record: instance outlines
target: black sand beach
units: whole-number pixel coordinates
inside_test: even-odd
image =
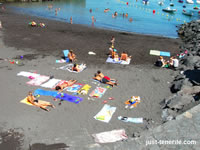
[[[168,51],[174,54],[179,53],[179,48],[180,40],[161,37],[143,35],[112,31],[87,27],[79,25],[72,24],[17,14],[7,10],[0,10],[0,18],[3,27],[0,31],[0,54],[1,58],[15,58],[21,55],[25,56],[22,61],[24,65],[20,66],[6,61],[1,61],[0,66],[0,74],[1,82],[0,86],[1,92],[1,98],[0,113],[2,114],[0,124],[2,131],[9,129],[17,128],[21,129],[25,137],[20,147],[24,149],[35,143],[42,143],[37,150],[43,149],[44,144],[49,145],[59,143],[61,147],[65,144],[73,149],[89,149],[95,143],[90,134],[124,128],[129,138],[138,133],[161,124],[161,109],[159,104],[164,98],[171,95],[169,84],[177,73],[171,70],[154,68],[153,64],[158,57],[148,55],[150,49]],[[28,91],[33,91],[39,87],[27,86],[28,78],[15,76],[21,71],[37,71],[37,73],[44,75],[54,75],[55,78],[64,80],[75,79],[80,83],[86,83],[91,85],[93,90],[97,85],[93,84],[91,79],[97,70],[101,70],[105,74],[111,77],[118,79],[119,85],[111,90],[109,88],[101,99],[88,100],[88,96],[80,96],[85,99],[79,104],[75,104],[65,101],[60,105],[50,97],[41,96],[41,99],[48,101],[56,105],[56,109],[52,109],[48,112],[38,108],[25,105],[19,102],[27,96]],[[87,64],[87,69],[77,75],[66,71],[54,69],[65,64],[56,64],[54,60],[59,59],[63,56],[62,49],[73,49],[77,55],[79,63],[83,62]],[[116,38],[115,48],[120,52],[126,50],[132,57],[131,64],[127,66],[105,63],[110,44],[109,42],[112,35]],[[109,105],[117,107],[117,109],[109,123],[105,123],[98,121],[93,118],[100,110],[103,106],[102,101],[114,96],[114,100],[108,100]],[[142,124],[123,123],[116,118],[121,115],[131,117],[142,117],[148,119]],[[135,108],[131,110],[124,108],[124,101],[134,95],[141,97],[141,103]],[[27,25],[32,20],[36,22],[42,22],[46,24],[46,28],[33,28]],[[112,149],[113,144],[102,144],[99,149]],[[88,55],[89,50],[94,52],[98,55],[94,56]]]

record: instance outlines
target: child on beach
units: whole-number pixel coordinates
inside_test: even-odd
[[[73,50],[70,50],[68,54],[68,57],[70,62],[74,62],[76,58],[76,56],[73,52]]]
[[[49,102],[41,101],[36,99],[35,96],[33,96],[32,92],[29,92],[27,97],[27,101],[31,103],[31,104],[41,108],[47,111],[48,111],[50,110],[45,107],[49,106],[51,107],[54,108],[56,107]]]
[[[128,108],[130,105],[130,109],[131,109],[137,106],[138,103],[140,103],[140,97],[138,96],[132,96],[131,99],[129,99],[125,102],[126,104],[125,108]]]

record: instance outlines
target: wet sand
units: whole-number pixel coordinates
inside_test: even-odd
[[[35,143],[43,143],[47,145],[58,143],[65,144],[70,147],[76,149],[87,148],[95,143],[91,136],[91,134],[123,128],[126,130],[127,135],[131,138],[134,133],[142,132],[148,129],[161,124],[161,109],[159,104],[163,99],[171,94],[169,87],[172,80],[176,72],[171,70],[155,68],[153,65],[157,57],[149,55],[149,50],[153,49],[169,51],[173,54],[178,53],[180,40],[167,38],[118,32],[93,28],[61,22],[16,14],[7,10],[4,11],[0,10],[0,17],[3,27],[0,32],[0,54],[1,58],[15,58],[24,55],[24,59],[20,60],[24,65],[21,66],[1,60],[0,67],[0,74],[1,82],[0,86],[1,92],[1,98],[0,113],[5,115],[1,116],[0,127],[5,130],[16,128],[21,128],[25,137],[22,146],[26,148]],[[91,79],[97,70],[101,70],[105,74],[119,81],[119,85],[110,90],[109,88],[101,99],[88,100],[88,96],[80,96],[85,99],[79,104],[75,104],[65,101],[60,106],[58,101],[53,101],[53,98],[42,96],[39,98],[53,103],[57,107],[49,112],[44,111],[39,108],[21,104],[19,101],[26,97],[27,93],[41,87],[28,86],[26,82],[30,80],[28,78],[15,76],[19,71],[37,71],[37,73],[44,75],[54,75],[55,78],[64,80],[75,79],[80,83],[86,84],[90,84],[92,88],[89,93],[97,86]],[[83,72],[76,74],[61,70],[55,69],[66,64],[56,64],[54,60],[59,59],[63,56],[62,49],[73,49],[77,55],[78,63],[86,63],[88,67]],[[115,48],[120,52],[126,50],[132,57],[131,64],[127,66],[105,63],[110,44],[109,42],[112,35],[116,38]],[[117,107],[117,109],[109,123],[100,122],[93,118],[101,109],[103,106],[102,102],[110,97],[114,97],[114,100],[108,100],[109,105]],[[141,117],[149,119],[142,124],[125,123],[117,119],[118,115],[130,117]],[[134,95],[141,97],[141,103],[134,109],[125,109],[124,101]],[[45,23],[47,27],[43,28],[36,27],[36,28],[29,27],[28,24],[32,20]],[[108,148],[112,149],[113,144],[103,144],[100,148]],[[96,52],[96,56],[87,55],[89,51]]]

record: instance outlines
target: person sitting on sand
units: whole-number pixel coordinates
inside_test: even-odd
[[[61,85],[56,86],[55,89],[55,90],[59,91],[59,93],[63,91],[66,87],[72,86],[72,85],[78,81],[75,80],[70,80]]]
[[[103,77],[103,79],[100,75],[99,76],[96,72],[93,78],[94,79],[100,81],[102,83],[107,84],[113,87],[115,84],[117,87],[117,83],[116,82],[112,82],[110,78],[106,76]]]
[[[121,54],[120,60],[128,61],[126,60],[129,58],[131,58],[131,56],[128,56],[128,55],[124,50]]]
[[[116,59],[115,58],[118,54],[117,55],[117,50],[115,49],[114,48],[111,55],[112,59]]]
[[[48,111],[50,110],[46,108],[46,106],[50,106],[50,107],[54,108],[56,107],[49,102],[41,101],[36,99],[35,96],[34,97],[31,91],[28,93],[27,100],[27,101],[31,103],[31,104],[41,108],[47,111]]]
[[[104,9],[104,13],[106,13],[111,10],[108,8],[106,9]]]
[[[174,68],[177,68],[179,65],[179,61],[176,57],[172,57],[173,65]]]
[[[73,50],[70,50],[68,54],[69,61],[71,62],[75,61],[76,56],[73,52]]]
[[[159,67],[164,67],[166,63],[165,62],[165,61],[161,55],[157,61],[156,61],[155,65]]]

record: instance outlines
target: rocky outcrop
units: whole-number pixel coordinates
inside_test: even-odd
[[[196,20],[198,21],[193,21],[189,23],[184,24],[179,28],[178,33],[183,42],[183,43],[180,47],[181,51],[187,51],[186,55],[182,58],[180,60],[180,65],[177,70],[181,73],[180,74],[176,76],[171,86],[171,92],[175,94],[174,95],[170,97],[166,98],[161,102],[161,106],[163,110],[162,112],[162,116],[163,122],[174,119],[179,113],[183,111],[185,107],[194,103],[200,99],[200,20]]]

